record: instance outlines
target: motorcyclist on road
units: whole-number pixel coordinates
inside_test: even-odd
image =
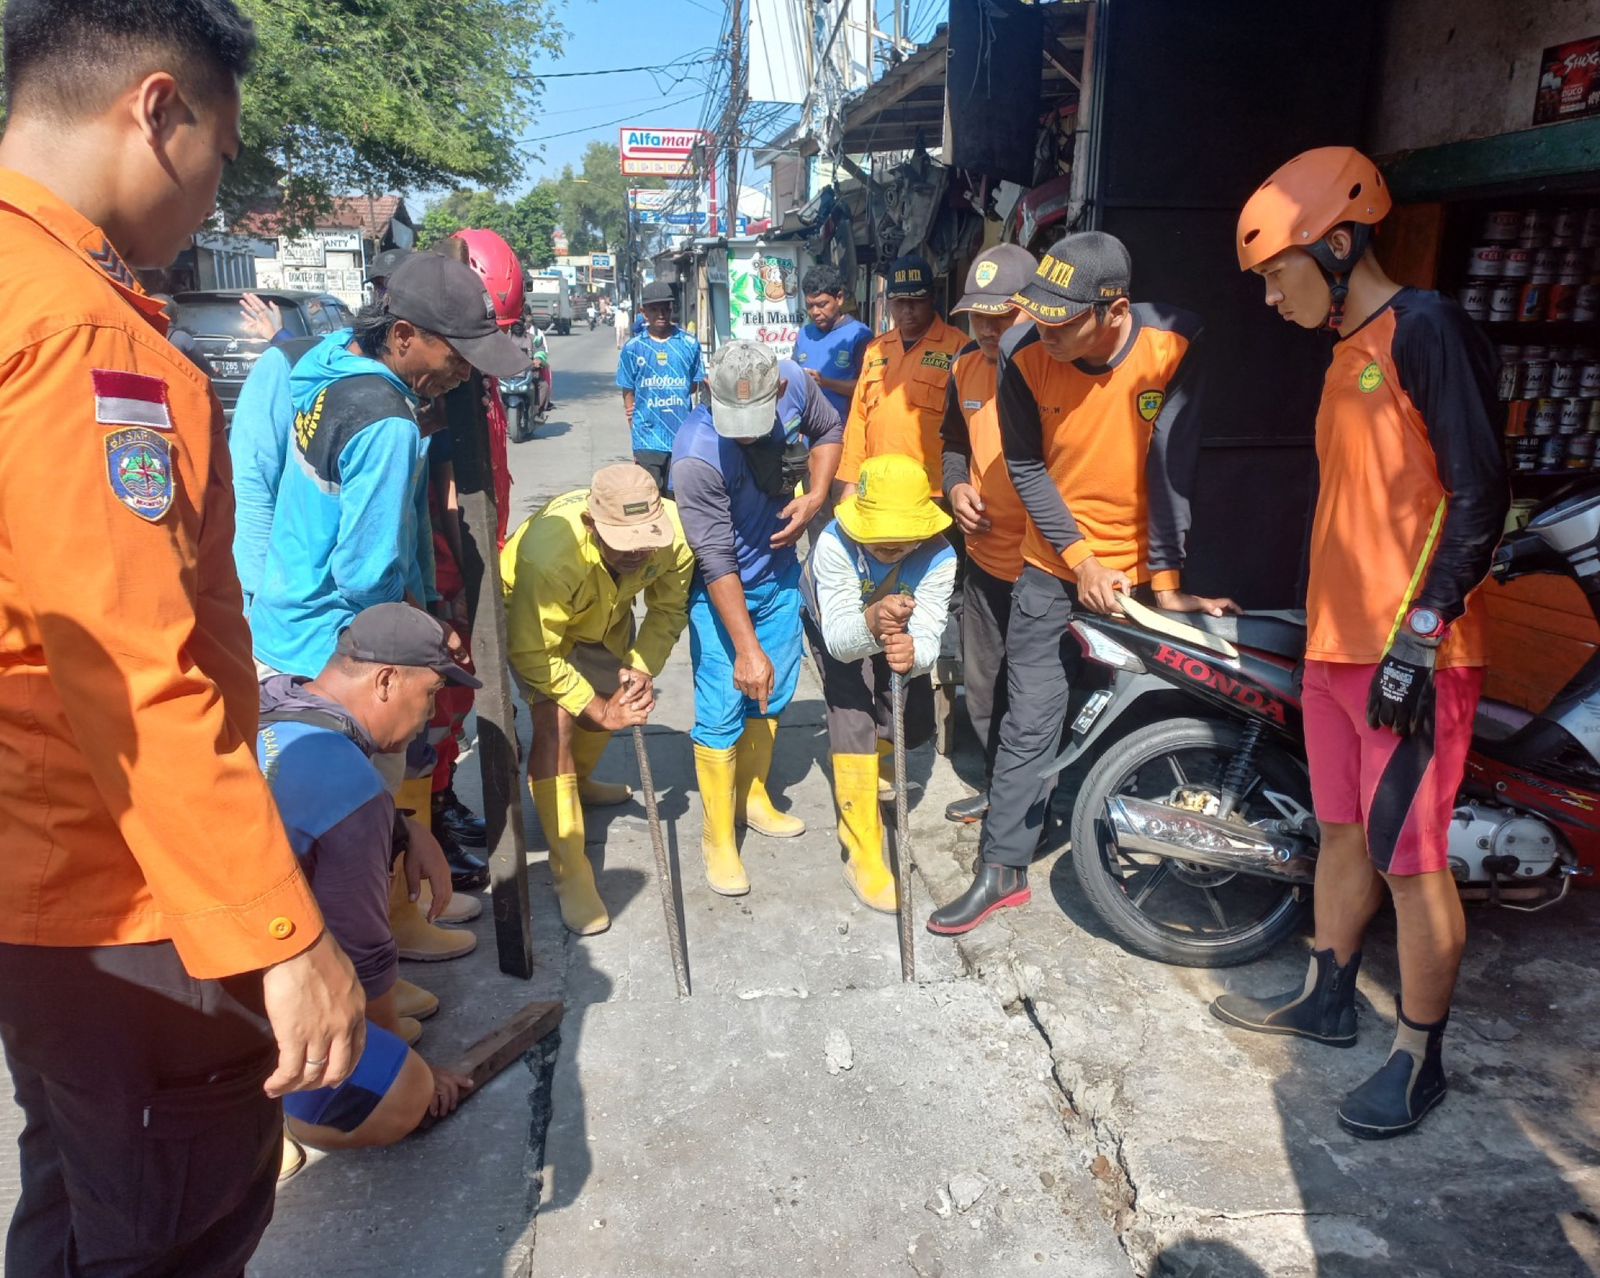
[[[1355,983],[1363,933],[1388,892],[1395,905],[1403,1001],[1397,1006],[1397,1033],[1385,1065],[1342,1101],[1337,1118],[1350,1133],[1370,1140],[1409,1132],[1443,1099],[1442,1039],[1466,934],[1461,904],[1447,861],[1448,830],[1468,751],[1486,656],[1485,609],[1473,593],[1489,569],[1508,506],[1507,483],[1490,405],[1495,395],[1491,347],[1454,300],[1392,282],[1371,251],[1374,229],[1391,209],[1390,193],[1376,165],[1351,147],[1326,147],[1305,152],[1277,170],[1243,207],[1235,240],[1239,264],[1264,280],[1266,303],[1303,328],[1338,333],[1315,424],[1321,487],[1312,531],[1303,709],[1313,797],[1322,839],[1315,881],[1315,946],[1304,985],[1267,999],[1224,994],[1211,1005],[1216,1017],[1237,1027],[1348,1047],[1356,1041]]]

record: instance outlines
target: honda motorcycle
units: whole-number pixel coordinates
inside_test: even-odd
[[[1094,686],[1076,695],[1069,743],[1050,771],[1093,759],[1076,799],[1071,828],[1073,870],[1091,907],[1129,949],[1167,963],[1209,967],[1243,963],[1260,956],[1298,928],[1310,896],[1319,840],[1311,799],[1296,671],[1305,650],[1304,613],[1255,613],[1219,618],[1187,613],[1156,613],[1159,630],[1123,618],[1081,613],[1070,623]],[[1448,864],[1464,899],[1528,912],[1561,902],[1575,879],[1590,879],[1600,864],[1600,656],[1598,651],[1539,715],[1486,697],[1480,704],[1471,752],[1449,832]],[[1490,574],[1501,583],[1534,573],[1562,573],[1577,582],[1600,622],[1600,487],[1591,484],[1553,496],[1498,546]]]

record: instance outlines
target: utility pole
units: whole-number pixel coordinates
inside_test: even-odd
[[[742,112],[745,87],[744,68],[743,7],[740,0],[731,0],[731,47],[732,65],[727,124],[724,134],[727,141],[727,190],[725,201],[727,210],[726,233],[731,240],[736,234],[739,199],[738,162],[740,139],[739,122]]]

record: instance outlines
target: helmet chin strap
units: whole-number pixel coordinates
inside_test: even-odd
[[[1359,223],[1346,223],[1352,242],[1348,253],[1341,255],[1335,253],[1325,237],[1306,250],[1317,263],[1329,285],[1330,293],[1330,307],[1325,328],[1336,331],[1342,326],[1351,273],[1373,240],[1373,227]]]

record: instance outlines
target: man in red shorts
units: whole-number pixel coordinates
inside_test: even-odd
[[[1348,147],[1309,150],[1284,165],[1251,197],[1240,217],[1236,245],[1241,266],[1264,279],[1266,303],[1305,329],[1333,328],[1338,334],[1315,425],[1321,487],[1312,532],[1304,693],[1305,729],[1321,846],[1315,885],[1315,945],[1304,986],[1274,997],[1221,996],[1212,1013],[1232,1026],[1346,1047],[1356,1043],[1355,985],[1362,935],[1388,890],[1396,911],[1401,983],[1396,1038],[1385,1064],[1339,1105],[1339,1123],[1358,1138],[1379,1139],[1412,1131],[1446,1093],[1441,1046],[1465,937],[1465,920],[1446,856],[1448,827],[1468,750],[1486,659],[1485,610],[1473,591],[1485,576],[1508,509],[1507,483],[1491,411],[1495,382],[1489,344],[1452,300],[1390,281],[1371,252],[1373,229],[1392,207],[1387,187],[1373,162]]]

